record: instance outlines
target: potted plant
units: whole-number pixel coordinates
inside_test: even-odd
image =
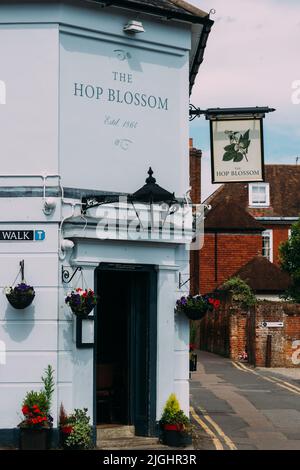
[[[191,426],[189,418],[185,414],[181,408],[176,396],[173,392],[169,397],[165,405],[162,416],[160,420],[160,426],[162,434],[162,438],[161,439],[163,444],[174,447],[183,447],[191,443]]]
[[[92,428],[90,424],[90,418],[87,414],[87,408],[82,409],[75,409],[71,415],[67,415],[64,410],[63,405],[61,405],[60,414],[60,439],[61,445],[64,449],[69,450],[87,450],[93,448],[92,433]]]
[[[199,295],[193,296],[189,295],[187,296],[183,296],[177,300],[176,305],[176,309],[185,313],[187,317],[191,320],[199,320],[204,317],[208,310],[212,310],[215,308],[219,308],[220,304],[220,300],[214,298],[214,297],[207,295],[203,296]]]
[[[14,287],[5,287],[5,293],[7,298],[10,304],[16,309],[23,309],[29,306],[32,302],[35,296],[35,292],[33,287],[29,285],[22,281],[22,282]]]
[[[73,429],[73,424],[71,421],[69,416],[68,416],[62,403],[61,404],[60,408],[59,421],[60,441],[60,446],[65,449],[65,442],[66,440],[69,436]]]
[[[86,318],[89,314],[94,308],[97,303],[97,297],[92,289],[84,289],[78,288],[74,291],[73,291],[66,296],[65,301],[70,307],[73,313],[77,316],[81,318]]]
[[[51,400],[54,389],[53,368],[49,365],[46,370],[46,376],[41,378],[44,384],[44,389],[40,391],[29,391],[26,395],[22,405],[22,411],[24,418],[18,426],[20,429],[20,450],[45,450],[50,447],[51,435],[51,431],[53,424],[53,419],[50,414]]]

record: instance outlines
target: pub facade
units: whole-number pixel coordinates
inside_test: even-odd
[[[212,23],[207,14],[183,1],[164,1],[150,2],[145,1],[81,1],[1,2],[0,11],[0,96],[1,159],[0,190],[0,285],[3,290],[0,295],[0,445],[12,443],[16,437],[16,428],[21,419],[21,404],[27,391],[40,389],[42,372],[50,364],[55,372],[55,389],[51,412],[57,429],[60,404],[69,412],[76,408],[87,408],[93,426],[112,422],[133,425],[138,435],[155,435],[164,404],[170,393],[175,392],[185,413],[189,411],[189,323],[185,316],[174,311],[176,299],[188,291],[188,282],[181,287],[180,279],[189,278],[189,245],[193,237],[192,218],[187,215],[189,207],[188,114],[189,92],[195,80]],[[69,292],[80,288],[93,290],[97,296],[97,305],[86,318],[76,317],[64,300]],[[35,297],[27,308],[16,308],[8,301],[7,288],[17,286],[22,281],[34,288]],[[101,392],[113,389],[114,401],[106,403]]]

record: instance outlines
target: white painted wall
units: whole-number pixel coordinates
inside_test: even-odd
[[[45,230],[46,236],[45,241],[9,242],[0,242],[0,340],[5,344],[6,354],[6,364],[0,364],[0,428],[13,428],[21,421],[21,404],[28,390],[42,388],[41,377],[46,366],[51,363],[57,374],[57,352],[62,341],[57,336],[63,337],[67,332],[64,324],[58,331],[57,312],[59,284],[58,275],[58,224],[31,223],[5,224],[0,222],[0,230],[17,230],[40,229]],[[24,258],[25,268],[25,278],[28,284],[34,285],[36,296],[32,304],[26,310],[16,310],[9,304],[3,291],[4,287],[12,285],[20,268],[19,261]],[[57,393],[55,391],[52,411],[56,420],[57,400]],[[19,277],[16,282],[21,282]]]
[[[132,192],[143,184],[148,167],[152,165],[159,184],[181,197],[188,187],[188,51],[190,47],[190,34],[188,26],[142,16],[146,32],[136,38],[125,36],[122,28],[133,13],[111,9],[84,9],[80,7],[30,4],[16,6],[7,4],[0,7],[1,104],[0,109],[0,138],[1,164],[0,187],[21,188],[42,186],[42,179],[37,175],[62,174],[64,186]],[[93,364],[92,349],[80,350],[75,347],[73,316],[64,301],[67,288],[61,284],[61,266],[58,255],[61,202],[58,197],[56,211],[50,217],[43,214],[43,197],[4,197],[0,194],[0,229],[44,229],[47,237],[43,242],[0,242],[0,346],[6,345],[6,364],[0,363],[0,429],[15,427],[21,419],[21,403],[27,391],[40,388],[42,371],[50,363],[54,368],[57,382],[52,409],[55,421],[61,401],[69,412],[75,407],[88,407],[92,416],[93,382]],[[93,288],[95,267],[101,262],[157,264],[159,268],[158,312],[157,419],[169,394],[175,390],[184,409],[188,413],[188,320],[174,315],[174,306],[178,295],[178,271],[188,273],[188,252],[175,244],[138,242],[133,243],[92,240],[83,240],[75,236],[77,245],[72,257],[72,263],[82,265],[89,286]],[[73,96],[74,81],[101,85],[105,88],[130,89],[168,99],[168,110],[147,109],[111,102],[98,102]],[[16,311],[10,307],[1,289],[14,281],[21,259],[25,259],[25,278],[37,290],[33,305],[23,311]],[[127,132],[122,128],[104,125],[105,115],[138,122],[138,127]],[[132,74],[132,83],[115,83],[112,72]],[[133,144],[125,151],[115,142],[128,137]],[[120,48],[130,54],[124,62],[114,51]],[[47,185],[58,186],[59,178],[47,181]],[[72,230],[65,225],[66,236]]]
[[[58,173],[58,73],[58,25],[31,24],[7,25],[0,24],[0,55],[1,59],[0,80],[4,81],[6,86],[6,104],[0,107],[0,126],[1,174],[27,174]],[[11,179],[5,183],[10,184]]]

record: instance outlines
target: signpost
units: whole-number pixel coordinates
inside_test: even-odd
[[[273,322],[263,321],[262,324],[263,327],[270,328],[280,328],[284,327],[284,323],[279,321],[277,322]]]
[[[266,107],[234,108],[212,108],[204,111],[190,104],[190,121],[203,113],[210,122],[210,128],[212,183],[257,182],[264,182],[264,154],[263,131],[263,119],[266,113],[275,111],[275,109]]]

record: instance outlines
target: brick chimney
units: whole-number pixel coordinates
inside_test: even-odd
[[[189,140],[189,148],[190,178],[191,194],[192,202],[195,204],[201,204],[201,158],[202,154],[201,150],[197,149],[193,147],[193,140],[191,137]]]
[[[201,150],[199,150],[193,147],[193,140],[191,137],[189,140],[189,157],[190,175],[191,197],[193,204],[201,204],[201,158],[202,154]],[[190,293],[194,295],[199,293],[200,278],[199,267],[199,251],[190,251]]]

